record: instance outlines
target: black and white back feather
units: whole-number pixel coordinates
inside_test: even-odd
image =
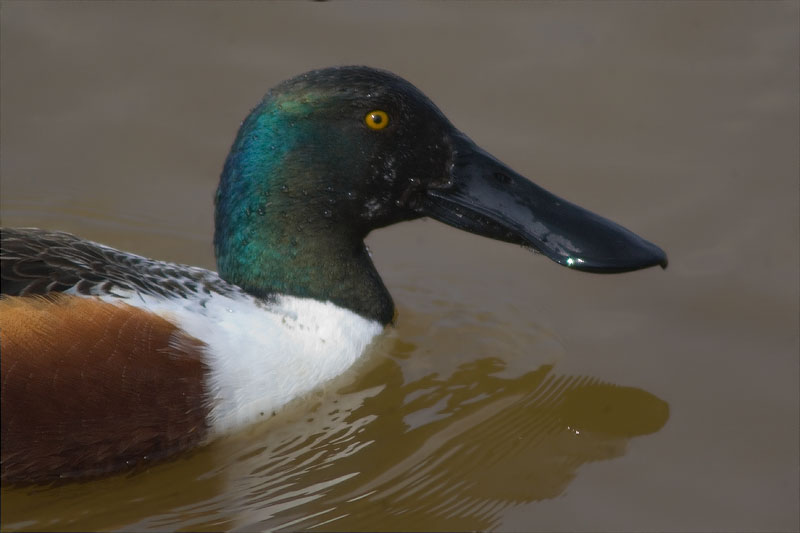
[[[0,294],[10,296],[45,295],[51,293],[70,293],[82,295],[108,295],[126,299],[137,294],[174,298],[184,298],[213,293],[228,295],[243,292],[239,288],[223,280],[214,272],[200,268],[149,259],[138,255],[120,251],[67,233],[30,228],[1,228],[0,233]]]

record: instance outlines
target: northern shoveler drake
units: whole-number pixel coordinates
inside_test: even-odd
[[[65,233],[35,229],[3,229],[0,316],[2,351],[2,481],[29,483],[110,473],[147,460],[161,459],[258,420],[348,369],[393,319],[394,303],[372,262],[363,240],[373,229],[426,216],[472,233],[528,247],[571,269],[593,272],[624,272],[668,263],[663,250],[616,224],[545,191],[482,150],[454,126],[425,95],[408,82],[388,72],[365,67],[341,67],[311,71],[284,82],[269,91],[242,124],[225,163],[217,192],[214,243],[218,272],[160,261],[124,252]]]

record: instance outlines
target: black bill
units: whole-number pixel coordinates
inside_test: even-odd
[[[578,270],[602,273],[618,273],[659,265],[666,269],[667,257],[661,248],[617,224],[550,193],[518,174],[478,147],[466,137],[459,136],[454,141],[455,153],[450,182],[443,186],[427,190],[422,208],[424,214],[460,229],[490,238],[531,247],[558,263]]]

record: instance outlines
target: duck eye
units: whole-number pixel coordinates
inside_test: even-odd
[[[365,117],[365,122],[368,127],[374,130],[380,130],[384,128],[388,125],[389,119],[387,113],[381,110],[375,110],[368,113]]]

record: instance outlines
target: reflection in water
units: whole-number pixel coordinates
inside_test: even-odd
[[[499,526],[501,511],[512,505],[555,497],[562,493],[583,463],[621,456],[629,438],[659,430],[668,418],[668,404],[643,390],[601,383],[592,378],[558,375],[548,363],[533,371],[511,373],[504,359],[485,355],[486,347],[461,350],[462,359],[443,375],[441,366],[426,372],[424,364],[412,364],[429,346],[478,327],[474,313],[454,313],[452,303],[445,314],[412,315],[357,373],[358,379],[334,392],[328,391],[264,424],[212,444],[185,460],[163,465],[139,474],[33,491],[3,490],[3,527],[13,529],[73,529],[198,530],[332,529],[349,530],[423,529],[432,530],[490,529]],[[486,338],[506,339],[488,315],[478,318]],[[527,346],[550,338],[540,330]],[[414,322],[427,323],[427,328],[415,333]],[[430,337],[430,324],[437,324],[437,335]]]
[[[299,467],[295,472],[281,471],[276,478],[267,479],[254,470],[249,478],[239,479],[260,494],[270,481],[303,498],[302,507],[288,513],[285,500],[270,502],[261,521],[239,525],[245,530],[279,526],[306,529],[314,528],[352,530],[399,529],[488,529],[496,526],[499,512],[510,505],[558,496],[564,490],[582,463],[621,456],[630,437],[659,430],[669,416],[667,404],[642,390],[599,383],[593,379],[555,376],[548,365],[513,380],[492,376],[504,367],[501,361],[488,358],[466,364],[446,380],[430,376],[402,386],[382,388],[377,395],[365,394],[363,403],[343,417],[340,405],[326,417],[326,431],[282,449],[265,450],[257,462]],[[399,366],[387,359],[362,384],[369,388],[348,393],[356,397],[374,389],[385,376],[400,377]],[[285,460],[287,453],[298,456],[299,451],[315,464]],[[369,404],[391,405],[376,417]],[[413,424],[426,411],[428,423]]]

